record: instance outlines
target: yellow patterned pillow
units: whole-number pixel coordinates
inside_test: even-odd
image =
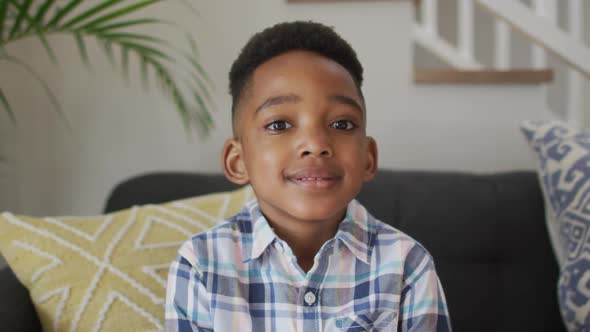
[[[37,218],[4,213],[0,215],[0,251],[18,278],[29,290],[45,331],[163,331],[165,293],[167,272],[179,246],[193,235],[238,212],[247,200],[254,196],[249,186],[234,191],[207,195],[158,205],[146,205],[95,217],[75,217]]]

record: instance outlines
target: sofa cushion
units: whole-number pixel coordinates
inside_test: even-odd
[[[537,159],[539,178],[543,189],[550,232],[561,267],[558,289],[560,308],[569,331],[581,331],[590,326],[590,164],[590,131],[578,130],[556,121],[535,122],[529,121],[522,124],[522,129],[535,153]]]
[[[473,174],[462,172],[409,171],[380,169],[375,179],[364,185],[357,198],[377,218],[405,232],[423,244],[433,256],[446,296],[454,331],[507,332],[549,331],[554,332],[566,331],[560,316],[555,288],[558,278],[558,269],[544,223],[543,200],[536,173],[531,171],[516,171],[488,174]],[[134,177],[119,184],[108,199],[107,209],[120,209],[139,203],[156,203],[177,198],[221,190],[229,185],[222,174],[158,172]]]
[[[555,289],[558,271],[543,221],[544,217],[542,195],[535,173],[526,171],[488,174],[472,174],[461,172],[380,171],[375,181],[364,186],[358,198],[374,215],[405,232],[423,244],[432,255],[447,299],[454,331],[476,331],[480,332],[505,331],[565,331],[560,317]]]
[[[22,284],[28,289],[44,330],[117,331],[163,330],[166,279],[169,265],[174,258],[179,246],[191,236],[238,212],[245,202],[253,197],[250,187],[245,187],[234,191],[190,198],[159,205],[136,206],[129,209],[94,217],[48,217],[42,218],[4,213],[0,215],[0,251]]]

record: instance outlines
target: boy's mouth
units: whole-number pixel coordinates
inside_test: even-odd
[[[304,169],[296,171],[293,173],[288,175],[287,178],[290,181],[301,187],[308,189],[327,189],[331,187],[338,181],[341,179],[341,176],[333,172],[323,169],[314,169]]]

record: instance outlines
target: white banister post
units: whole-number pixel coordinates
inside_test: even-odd
[[[532,4],[535,12],[538,16],[546,19],[551,22],[556,24],[557,20],[557,0],[533,0]],[[543,69],[547,67],[547,54],[545,50],[537,45],[533,45],[532,49],[533,67],[537,69]]]
[[[567,99],[568,104],[567,121],[574,125],[582,125],[584,121],[582,109],[582,93],[583,81],[580,73],[570,67],[568,71],[568,83],[569,85],[567,91],[568,96]],[[584,10],[582,0],[570,0],[568,14],[568,25],[570,34],[574,39],[584,43],[582,35]]]
[[[504,21],[500,19],[496,18],[495,23],[495,65],[496,69],[501,70],[508,70],[510,65],[510,48],[510,32],[508,24]]]
[[[489,11],[505,20],[508,24],[539,44],[549,52],[554,54],[570,66],[575,68],[582,74],[590,78],[590,48],[574,38],[570,34],[548,20],[540,17],[532,13],[531,9],[519,1],[505,0],[476,0],[484,9]]]
[[[474,56],[474,9],[473,0],[460,0],[458,4],[458,26],[457,24],[458,32],[458,44],[460,52],[464,57],[469,58],[473,58]]]
[[[422,23],[425,28],[426,32],[434,35],[438,35],[438,22],[437,17],[438,19],[437,8],[437,0],[422,0],[421,3],[421,10],[423,21]]]
[[[556,10],[556,0],[533,0],[532,5],[534,10],[537,15],[542,18],[547,19],[552,22],[556,22],[557,11]],[[548,65],[547,56],[547,51],[538,45],[532,44],[532,62],[533,68],[538,69],[546,69]],[[550,119],[555,117],[555,115],[549,107],[547,107],[545,112],[545,116]],[[546,102],[548,103],[548,86],[543,86],[544,93],[543,93],[546,97]]]

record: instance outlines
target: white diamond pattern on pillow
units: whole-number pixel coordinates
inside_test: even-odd
[[[194,234],[202,231],[238,212],[245,203],[254,196],[249,186],[232,192],[218,193],[157,205],[146,205],[95,217],[50,217],[40,218],[0,212],[0,250],[19,279],[28,288],[44,330],[49,331],[163,331],[166,280],[169,265],[175,257],[178,247]]]
[[[527,121],[522,124],[521,128],[534,151],[537,159],[539,177],[544,197],[549,232],[561,267],[558,289],[561,313],[566,325],[570,331],[590,331],[590,131],[573,129],[562,123],[554,121],[539,122]]]

